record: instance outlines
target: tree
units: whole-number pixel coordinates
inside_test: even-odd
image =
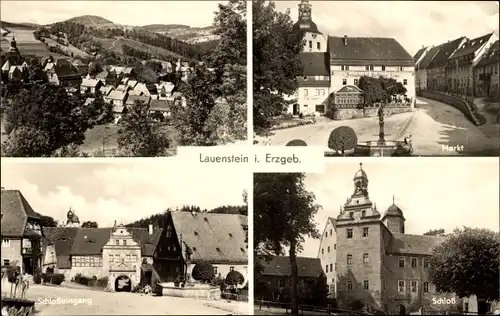
[[[328,141],[328,148],[339,151],[344,155],[346,151],[351,150],[356,148],[358,140],[355,131],[351,127],[347,126],[341,126],[334,129],[330,134]]]
[[[93,221],[84,221],[86,222],[82,223],[81,227],[84,228],[98,228],[98,226],[97,222]]]
[[[453,233],[448,235],[443,243],[434,249],[430,259],[429,274],[438,291],[449,292],[456,293],[458,297],[468,297],[475,294],[479,300],[498,300],[500,296],[499,287],[500,243],[500,233],[485,229],[474,229],[465,227],[462,229],[456,229]]]
[[[215,276],[213,267],[211,263],[204,261],[200,261],[202,262],[199,262],[193,267],[192,274],[191,274],[194,280],[200,281],[204,283],[208,282],[214,279]]]
[[[33,128],[22,126],[10,133],[7,141],[3,144],[2,149],[7,157],[36,157],[49,156],[52,151],[49,134]]]
[[[207,70],[205,66],[201,65],[196,67],[193,72],[188,77],[187,84],[181,85],[180,90],[187,103],[185,107],[179,99],[172,107],[172,122],[178,133],[178,143],[182,146],[208,146],[216,144],[216,137],[212,128],[207,123],[211,113],[215,106],[215,88],[213,84],[214,80],[214,74]]]
[[[128,155],[138,157],[152,157],[164,155],[169,146],[169,140],[165,134],[160,130],[158,124],[148,118],[149,106],[140,101],[136,101],[135,105],[128,107],[120,122],[117,141],[120,149],[128,153]]]
[[[319,238],[319,234],[313,218],[321,207],[315,203],[315,197],[313,193],[307,191],[304,184],[305,175],[300,173],[256,173],[254,177],[254,237],[256,262],[263,259],[268,261],[272,256],[282,254],[285,247],[288,247],[291,267],[291,292],[292,314],[298,315],[298,294],[297,290],[298,272],[296,253],[302,250],[301,244],[304,240],[304,236],[309,236],[313,238]]]
[[[228,273],[225,279],[225,283],[228,285],[234,286],[241,285],[244,283],[245,279],[244,277],[239,271],[233,270]]]
[[[259,134],[265,132],[272,124],[272,117],[281,114],[289,102],[285,101],[284,95],[292,95],[298,88],[296,77],[301,74],[302,68],[299,56],[302,49],[303,34],[293,31],[293,24],[289,12],[281,13],[276,11],[274,2],[267,2],[263,0],[252,1],[253,26],[253,110],[254,130]]]
[[[329,303],[328,302],[329,287],[328,287],[326,275],[322,274],[317,278],[317,279],[315,283],[314,284],[312,291],[313,292],[312,297],[313,297],[314,305],[319,306],[325,306]]]
[[[11,104],[6,108],[5,113],[6,122],[5,127],[6,131],[9,135],[14,131],[21,128],[27,128],[20,132],[16,132],[15,137],[22,137],[18,134],[28,133],[34,136],[40,134],[49,139],[43,141],[43,146],[33,143],[33,147],[29,151],[34,155],[39,156],[46,155],[55,150],[63,146],[73,143],[78,144],[82,144],[85,137],[85,132],[90,126],[88,121],[81,110],[81,101],[76,97],[70,96],[66,93],[65,88],[55,87],[46,84],[42,85],[33,85],[30,90],[24,90],[19,93]],[[41,140],[42,136],[37,136],[37,139]]]
[[[383,89],[380,81],[375,78],[370,77],[366,76],[362,76],[359,80],[358,87],[363,91],[364,95],[364,100],[366,105],[371,105],[378,102],[382,102],[385,98],[385,93]]]
[[[445,236],[445,230],[441,228],[442,229],[432,229],[423,234],[423,235],[432,236]]]
[[[57,222],[52,217],[48,216],[41,215],[40,218],[40,223],[41,227],[57,227]]]
[[[113,107],[111,103],[104,102],[104,99],[100,91],[96,91],[94,96],[94,100],[88,104],[83,103],[82,108],[82,113],[87,119],[88,126],[92,126],[109,123],[113,121]]]

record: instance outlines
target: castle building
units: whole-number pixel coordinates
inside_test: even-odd
[[[327,276],[330,289],[335,289],[334,295],[340,308],[349,309],[353,301],[358,300],[390,314],[405,314],[432,308],[431,299],[437,295],[448,298],[455,297],[453,293],[444,293],[438,292],[430,279],[428,271],[430,255],[433,249],[444,241],[444,237],[406,234],[404,213],[394,202],[382,216],[370,199],[368,191],[368,177],[360,163],[360,168],[355,174],[353,180],[354,188],[353,193],[347,200],[336,219],[329,218],[322,236],[318,256]],[[467,304],[473,304],[473,299],[468,299]]]
[[[80,227],[80,225],[81,225],[78,217],[71,208],[70,208],[67,214],[67,219],[65,225],[65,227]]]
[[[294,27],[294,31],[303,33],[304,48],[300,56],[303,67],[303,73],[297,78],[299,88],[293,97],[298,101],[289,107],[288,112],[293,115],[304,114],[332,114],[336,109],[343,113],[334,119],[354,118],[363,115],[363,110],[359,113],[364,104],[363,92],[356,90],[360,77],[364,76],[392,78],[403,84],[408,91],[403,97],[409,100],[397,112],[409,111],[413,108],[415,100],[415,62],[412,56],[393,38],[366,37],[330,36],[325,37],[318,29],[316,25],[312,20],[312,6],[307,0],[303,0],[299,5],[299,18]],[[336,93],[341,93],[342,97],[334,97]]]
[[[202,261],[210,262],[214,268],[214,275],[225,278],[231,270],[239,271],[247,280],[248,270],[248,251],[244,233],[247,228],[247,217],[242,215],[226,214],[177,212],[168,211],[166,227],[156,228],[151,225],[147,228],[131,227],[116,224],[112,227],[100,228],[81,228],[76,225],[79,221],[74,212],[69,210],[67,227],[43,227],[44,238],[43,245],[43,272],[51,271],[64,274],[67,281],[78,275],[97,279],[108,277],[108,289],[116,291],[121,290],[120,284],[126,283],[129,291],[138,285],[172,282],[180,275],[189,277],[195,264]]]

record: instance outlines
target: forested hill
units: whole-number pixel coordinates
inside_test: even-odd
[[[184,206],[177,211],[193,212],[204,213],[202,212],[210,213],[229,214],[233,214],[248,215],[247,206],[241,205],[243,206],[222,206],[215,208],[211,210],[202,209],[197,206]],[[148,228],[150,224],[151,224],[157,227],[166,227],[167,213],[170,209],[169,209],[162,213],[156,214],[151,216],[147,218],[142,219],[126,225],[124,226],[129,227],[137,227]]]
[[[65,21],[56,23],[38,30],[42,34],[49,33],[53,35],[60,36],[64,34],[69,43],[81,49],[90,53],[94,53],[95,51],[90,52],[91,47],[95,50],[96,46],[100,51],[96,52],[101,54],[104,49],[98,45],[94,45],[101,39],[112,39],[125,38],[149,45],[161,48],[191,60],[202,60],[204,55],[213,49],[213,45],[199,45],[189,44],[180,40],[144,29],[137,28],[129,29],[118,27],[106,27],[108,28],[88,26],[83,24],[70,22]]]

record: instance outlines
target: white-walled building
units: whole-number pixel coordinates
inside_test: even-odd
[[[327,283],[329,287],[329,293],[330,297],[336,297],[336,279],[337,281],[336,269],[337,265],[336,260],[336,255],[337,237],[335,224],[336,220],[331,217],[329,217],[323,233],[321,237],[320,247],[319,248],[318,257],[321,261],[321,265],[326,275],[327,279]]]

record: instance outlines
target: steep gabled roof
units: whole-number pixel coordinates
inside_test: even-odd
[[[389,253],[394,254],[403,254],[426,255],[430,255],[433,249],[443,243],[445,239],[444,237],[431,236],[417,235],[403,234],[399,233],[393,233],[393,238],[389,246]]]
[[[54,69],[56,74],[59,78],[77,77],[81,77],[81,75],[78,71],[72,64],[68,63],[59,63],[57,64],[56,64]]]
[[[418,52],[414,55],[413,59],[414,58],[415,63],[417,63],[420,58],[426,51],[428,47],[422,47],[421,49],[417,51]]]
[[[183,247],[187,246],[192,250],[191,259],[194,262],[202,260],[214,263],[248,263],[248,252],[244,227],[247,225],[247,216],[242,215],[209,213],[203,212],[193,214],[189,212],[174,211],[170,211],[170,213],[178,240],[182,240]],[[184,250],[182,255],[185,256]]]
[[[291,271],[290,260],[288,256],[276,256],[269,262],[262,262],[263,269],[260,274],[270,276],[282,276],[287,277],[291,275]],[[301,278],[308,277],[312,278],[316,278],[323,274],[324,274],[323,269],[321,265],[321,260],[318,258],[301,257],[297,257],[298,272],[298,276]]]
[[[44,234],[43,246],[46,251],[48,244],[53,244],[55,248],[55,252],[57,260],[57,267],[59,268],[66,269],[71,268],[71,252],[76,236],[78,232],[79,228],[48,227],[43,227],[42,230]]]
[[[108,242],[111,234],[112,228],[79,228],[77,233],[75,239],[73,246],[71,250],[71,255],[76,255],[80,256],[89,255],[98,255],[102,254],[102,249],[104,245]]]
[[[463,56],[474,53],[478,50],[484,45],[486,44],[486,43],[494,33],[492,33],[494,32],[487,34],[477,38],[469,40],[465,43],[452,55],[448,58],[456,58],[462,56]]]
[[[143,104],[149,105],[151,98],[150,96],[145,96],[130,94],[127,99],[126,104],[129,105],[134,105],[135,103],[135,101],[141,101],[145,103]]]
[[[160,100],[152,99],[149,104],[150,108],[150,110],[159,111],[166,111],[170,110],[170,103],[165,100]]]
[[[328,53],[322,53],[309,52],[300,54],[300,59],[303,69],[302,76],[329,76],[328,59]]]
[[[488,50],[483,56],[476,66],[477,67],[483,67],[488,65],[497,64],[499,61],[499,40],[497,40],[497,41],[493,43],[491,47]]]
[[[436,56],[439,52],[441,48],[441,46],[435,46],[437,47],[432,47],[422,59],[418,65],[418,68],[421,69],[427,69],[428,66]]]
[[[369,62],[375,65],[390,65],[395,62],[401,66],[414,66],[415,62],[412,56],[393,38],[363,37],[349,37],[345,38],[346,44],[344,42],[344,37],[330,37],[328,39],[328,43],[330,55],[330,59],[344,61],[359,60]]]
[[[451,55],[458,47],[460,44],[465,38],[466,37],[461,37],[449,42],[440,45],[441,47],[436,55],[431,62],[427,65],[427,69],[429,69],[446,66],[448,59]]]
[[[36,219],[40,219],[39,214],[35,212],[19,190],[1,190],[1,211],[2,215],[1,222],[1,236],[20,237],[24,235],[27,221],[29,218]]]
[[[112,90],[106,97],[112,100],[121,100],[123,101],[125,99],[126,93],[125,91]]]

